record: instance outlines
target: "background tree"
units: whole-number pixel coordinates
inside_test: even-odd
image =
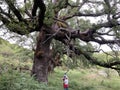
[[[0,6],[0,14],[1,28],[7,29],[9,32],[13,32],[18,34],[22,36],[27,35],[31,33],[36,31],[40,33],[37,37],[36,35],[37,39],[36,47],[34,53],[34,59],[32,71],[32,75],[40,82],[47,82],[48,72],[50,70],[61,63],[60,59],[60,55],[66,54],[67,56],[72,58],[72,57],[76,55],[84,57],[88,62],[96,65],[117,70],[120,70],[119,64],[120,64],[119,54],[115,48],[113,47],[119,47],[120,45],[120,30],[119,32],[120,24],[120,7],[119,9],[120,4],[120,0],[74,0],[76,1],[70,0],[32,0],[34,1],[28,0],[21,1],[15,0],[2,0],[4,1],[0,1],[1,5]],[[114,53],[112,55],[114,59],[112,59],[105,61],[101,60],[97,60],[97,58],[91,56],[95,52],[100,52],[100,48],[91,48],[92,46],[91,42],[94,42],[99,44],[100,45],[108,44]],[[54,42],[58,43],[62,46],[64,46],[64,48],[60,48],[60,53],[58,47],[54,49]],[[97,21],[93,23],[94,19],[95,20]]]

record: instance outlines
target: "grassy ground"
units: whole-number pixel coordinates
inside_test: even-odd
[[[62,78],[65,72],[66,72],[66,68],[64,67],[60,68],[56,68],[54,73],[51,73],[49,76],[49,81],[47,85],[45,84],[41,84],[34,80],[34,78],[30,76],[30,71],[25,71],[25,70],[20,72],[19,68],[21,67],[24,68],[28,67],[27,68],[31,69],[32,65],[32,60],[29,58],[32,57],[31,51],[27,50],[24,50],[24,49],[14,45],[11,45],[7,42],[3,41],[1,42],[0,43],[0,82],[0,90],[63,90]],[[71,70],[67,73],[69,78],[69,90],[120,90],[120,78],[117,73],[113,70],[106,69],[102,68],[97,69],[99,68],[93,67],[95,68],[84,69],[86,68],[80,69]],[[103,54],[102,57],[103,59]],[[101,57],[100,55],[99,58]]]
[[[11,62],[14,63],[16,62],[8,61],[1,61],[0,66],[0,90],[63,90],[62,78],[66,70],[62,68],[56,68],[54,72],[49,75],[49,81],[47,85],[38,83],[38,82],[34,80],[34,78],[30,76],[30,72],[27,71],[21,72],[18,70],[13,70],[13,66],[12,67],[11,65]],[[69,70],[69,72],[67,74],[69,78],[69,90],[120,90],[120,78],[116,72],[112,70],[101,68],[103,69],[92,68],[90,69],[83,69]],[[31,67],[31,64],[27,62],[26,64],[24,63],[25,64],[19,62],[19,64],[12,64],[13,65],[16,67],[19,65],[21,66],[27,65]]]
[[[110,69],[109,74],[111,75],[107,76],[104,75],[106,75],[104,72],[103,76],[100,72],[101,70],[93,69],[94,70],[90,69],[83,69],[79,70],[71,70],[68,72],[69,80],[69,90],[120,90],[120,78],[116,73],[115,71],[112,71]],[[49,78],[49,82],[48,84],[49,86],[53,86],[56,87],[56,90],[62,90],[62,79],[61,79],[64,73],[61,69],[56,69],[54,74],[51,74]],[[115,74],[113,75],[114,74],[110,74],[112,72]],[[102,70],[103,71],[103,68]]]

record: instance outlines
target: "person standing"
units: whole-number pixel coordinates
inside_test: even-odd
[[[68,76],[65,74],[63,78],[63,84],[64,90],[68,90],[69,85],[67,84],[69,83]]]

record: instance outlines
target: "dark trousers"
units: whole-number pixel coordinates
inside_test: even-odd
[[[64,90],[68,90],[68,88],[64,88]]]

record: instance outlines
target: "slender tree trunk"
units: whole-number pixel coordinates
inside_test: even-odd
[[[37,45],[36,50],[34,55],[34,59],[32,71],[32,75],[34,75],[34,76],[39,82],[43,82],[47,83],[48,81],[48,70],[49,62],[50,62],[52,57],[50,53],[51,53],[50,50],[51,52],[50,48],[50,44],[51,40],[47,40],[48,36],[46,36],[46,32],[45,32],[42,30],[41,30],[38,37],[37,38]]]

